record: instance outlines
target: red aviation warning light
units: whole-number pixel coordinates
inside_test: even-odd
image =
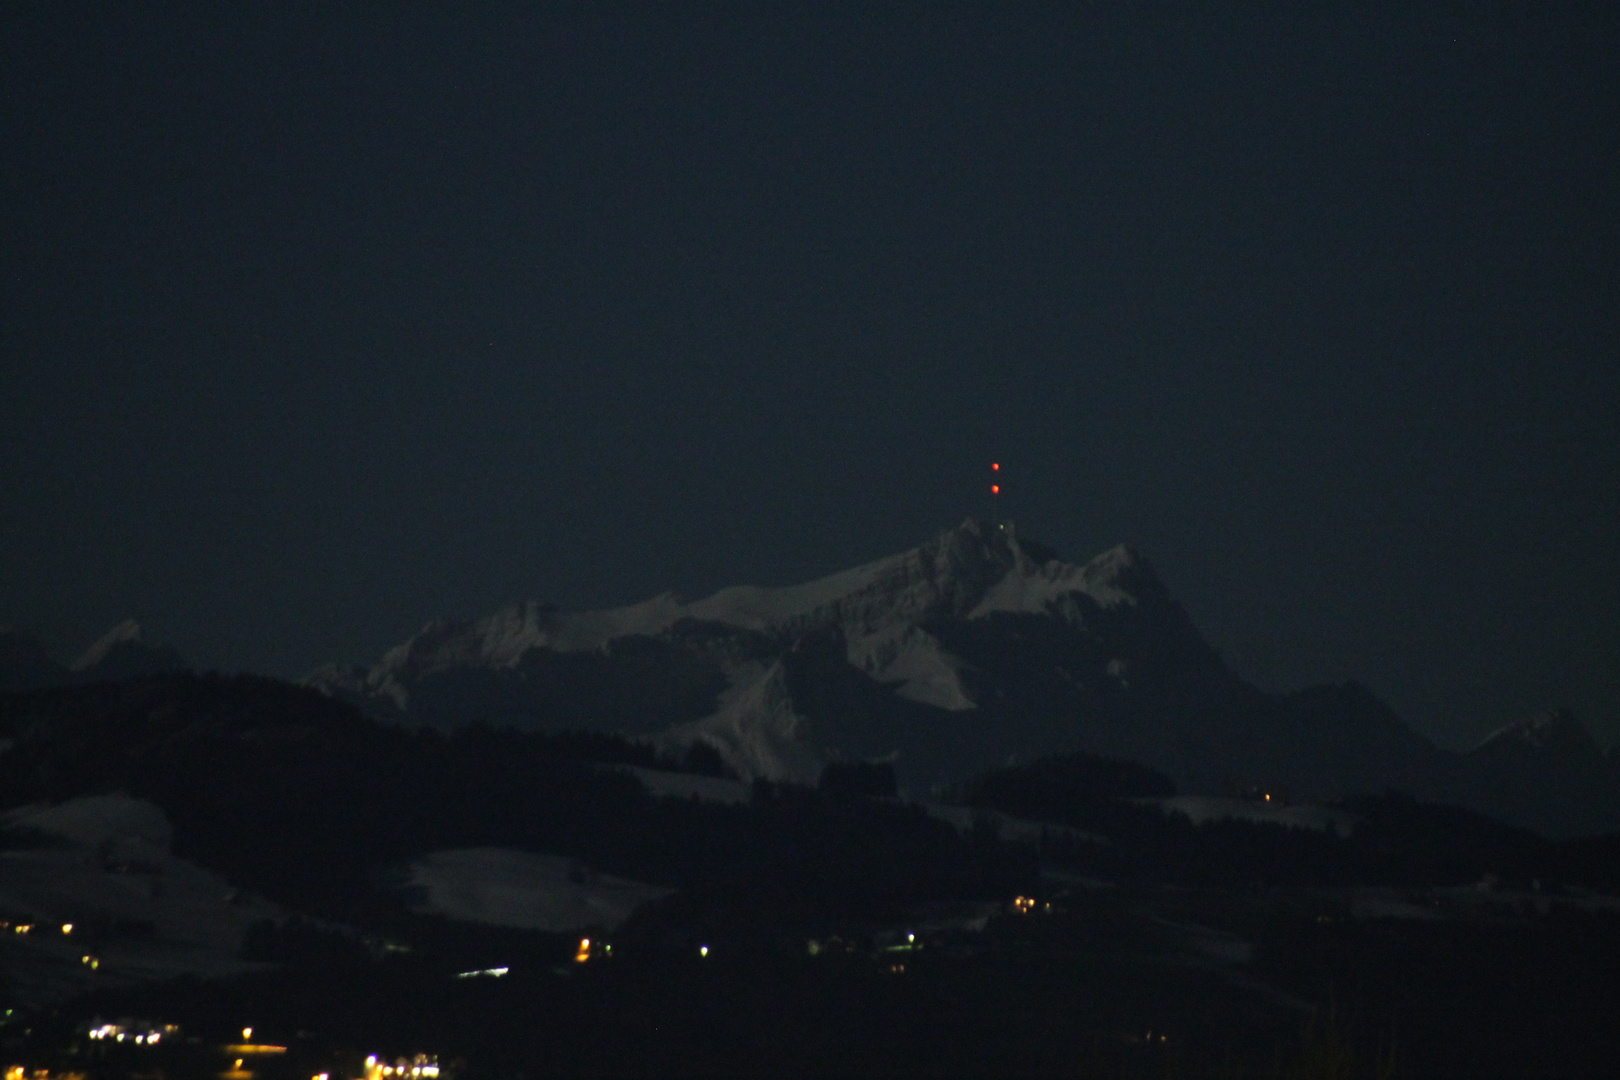
[[[997,528],[1001,528],[1000,499],[1002,488],[999,482],[999,474],[1001,467],[999,462],[992,462],[990,467],[992,471],[992,478],[994,482],[990,485],[990,492],[992,496],[993,516],[992,522]]]

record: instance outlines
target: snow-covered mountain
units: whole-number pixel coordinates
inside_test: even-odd
[[[1458,768],[1442,790],[1448,797],[1490,814],[1558,837],[1590,831],[1589,823],[1615,819],[1616,792],[1620,792],[1620,765],[1612,755],[1607,755],[1568,709],[1558,709],[1507,725],[1462,756]]]
[[[389,651],[376,666],[356,678],[325,668],[314,680],[384,697],[402,710],[410,709],[412,684],[438,673],[462,668],[519,669],[535,652],[578,653],[606,650],[617,640],[666,638],[702,625],[715,633],[785,643],[820,634],[837,634],[846,642],[849,662],[881,683],[892,684],[899,697],[953,711],[975,708],[960,682],[959,665],[923,627],[944,620],[973,619],[1004,612],[1045,614],[1079,622],[1084,610],[1138,603],[1129,585],[1152,581],[1151,571],[1138,570],[1139,558],[1126,547],[1115,548],[1082,568],[1025,549],[1011,532],[972,520],[918,548],[807,584],[781,588],[733,587],[688,604],[667,593],[628,607],[570,614],[535,602],[519,603],[476,622],[434,622],[403,644]]]
[[[1154,677],[1158,651],[1173,642],[1198,676],[1229,678],[1139,554],[1120,546],[1081,566],[1065,563],[1039,545],[1021,543],[1012,529],[970,520],[915,549],[803,585],[780,588],[732,587],[689,604],[668,593],[629,607],[571,614],[533,602],[517,604],[475,622],[435,621],[368,670],[323,668],[312,683],[401,718],[447,726],[474,720],[553,726],[598,724],[679,741],[708,740],[744,776],[812,778],[831,753],[901,751],[900,745],[843,746],[825,737],[844,724],[816,699],[831,687],[802,687],[811,668],[834,663],[837,684],[873,704],[892,703],[890,721],[934,717],[944,729],[962,728],[961,716],[999,703],[1006,691],[986,684],[977,669],[973,637],[990,627],[1028,619],[1090,643],[1086,661],[1060,677],[1105,694]],[[1127,631],[1139,622],[1154,625],[1152,640],[1129,649]],[[962,627],[976,628],[959,643]]]
[[[19,630],[0,627],[0,692],[20,692],[48,687],[121,680],[129,677],[184,669],[188,666],[182,656],[172,647],[147,641],[138,622],[126,619],[95,642],[72,665],[64,666],[55,661],[38,640]]]
[[[139,623],[126,619],[92,645],[69,667],[79,682],[112,681],[134,676],[186,669],[187,664],[177,650],[169,646],[146,641]]]
[[[409,723],[451,727],[473,722],[550,729],[599,727],[670,745],[707,741],[742,776],[813,780],[827,761],[840,758],[891,759],[905,786],[916,793],[995,765],[1075,748],[1138,760],[1167,772],[1189,793],[1229,795],[1264,789],[1312,799],[1390,787],[1477,803],[1486,798],[1466,764],[1413,732],[1370,692],[1354,684],[1269,696],[1227,670],[1141,554],[1124,545],[1077,565],[1003,527],[971,519],[911,550],[805,584],[781,588],[733,587],[689,603],[669,593],[611,611],[567,612],[528,601],[478,620],[433,622],[368,668],[323,668],[308,681],[379,715]],[[1619,782],[1607,796],[1609,813],[1583,817],[1620,825]]]

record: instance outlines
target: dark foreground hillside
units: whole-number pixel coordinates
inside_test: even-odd
[[[1036,867],[1028,854],[992,844],[974,844],[915,807],[869,800],[823,798],[804,788],[759,784],[752,802],[739,806],[653,798],[633,776],[603,764],[659,764],[650,752],[619,739],[466,728],[452,735],[384,726],[315,691],[261,678],[175,675],[0,699],[0,732],[13,744],[0,758],[0,790],[9,806],[115,791],[150,800],[165,810],[174,824],[176,852],[296,910],[338,919],[368,919],[378,912],[377,873],[407,857],[438,849],[495,845],[575,857],[597,870],[677,888],[785,889],[827,913],[881,914],[927,899],[994,898],[1028,886]]]
[[[796,948],[711,947],[708,956],[630,926],[614,938],[614,958],[575,962],[576,942],[531,935],[489,935],[481,945],[509,968],[503,977],[457,978],[449,957],[472,944],[420,935],[412,952],[383,956],[342,938],[289,941],[291,929],[255,942],[259,955],[280,957],[283,967],[223,984],[187,980],[92,995],[31,1021],[32,1033],[10,1040],[12,1057],[59,1067],[83,1067],[83,1022],[93,1017],[151,1017],[178,1024],[203,1042],[175,1048],[174,1075],[187,1065],[225,1071],[219,1052],[245,1024],[296,1057],[257,1068],[262,1076],[358,1075],[362,1056],[431,1053],[470,1076],[585,1076],[1568,1077],[1609,1075],[1620,1027],[1611,975],[1620,933],[1613,919],[1551,915],[1508,926],[1333,918],[1292,896],[1205,890],[1121,889],[1041,898],[1029,915],[1003,908],[972,938],[920,927],[916,943],[866,936]],[[129,1052],[105,1075],[132,1075],[158,1058]]]
[[[610,737],[466,730],[451,735],[381,726],[326,696],[271,680],[171,675],[0,698],[0,789],[7,807],[118,792],[157,803],[174,825],[174,851],[282,908],[247,934],[237,975],[138,981],[110,969],[87,974],[71,999],[7,999],[0,1046],[30,1067],[108,1077],[229,1075],[235,1080],[361,1076],[367,1055],[430,1055],[461,1076],[1602,1076],[1620,1053],[1620,904],[1614,900],[1615,838],[1558,844],[1477,816],[1390,794],[1330,809],[1355,824],[1343,833],[1227,819],[1198,826],[1149,802],[1175,794],[1165,778],[1134,764],[1076,755],[988,773],[953,793],[965,809],[933,809],[888,798],[884,770],[851,765],[829,772],[820,788],[757,783],[735,804],[654,796],[624,767],[715,774],[717,761],[664,759],[645,746]],[[414,911],[393,870],[427,851],[487,846],[536,851],[674,890],[617,925],[551,933],[458,921]],[[87,923],[72,938],[109,955],[151,929]],[[32,939],[0,932],[5,993],[20,992]],[[128,1030],[174,1030],[155,1046],[90,1038],[113,1022]],[[243,1028],[276,1053],[241,1050]],[[8,832],[10,846],[53,842]],[[0,912],[9,924],[48,913]]]

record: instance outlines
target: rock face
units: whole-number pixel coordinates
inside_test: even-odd
[[[733,587],[690,603],[669,594],[608,611],[571,613],[534,603],[517,604],[475,622],[434,622],[369,668],[325,668],[309,682],[394,721],[448,727],[475,722],[547,729],[597,727],[675,745],[708,741],[741,776],[813,781],[826,761],[843,758],[893,761],[903,787],[918,793],[991,766],[1074,749],[1138,760],[1168,773],[1189,793],[1232,796],[1265,789],[1298,798],[1323,798],[1390,787],[1477,804],[1487,797],[1466,762],[1419,737],[1364,687],[1318,687],[1288,695],[1265,695],[1230,672],[1139,553],[1122,545],[1078,566],[1004,528],[971,519],[912,550],[803,585],[781,588]],[[1490,799],[1515,821],[1542,823],[1536,793],[1547,778],[1509,753],[1504,775],[1525,779],[1528,801]],[[1619,782],[1577,815],[1555,816],[1561,832],[1620,826]]]

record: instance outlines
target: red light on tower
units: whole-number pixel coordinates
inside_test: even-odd
[[[990,492],[992,496],[992,522],[998,529],[1003,527],[1000,510],[1000,497],[1002,489],[999,482],[993,482],[990,486]],[[999,481],[999,474],[1001,467],[999,462],[991,462],[992,480]]]

